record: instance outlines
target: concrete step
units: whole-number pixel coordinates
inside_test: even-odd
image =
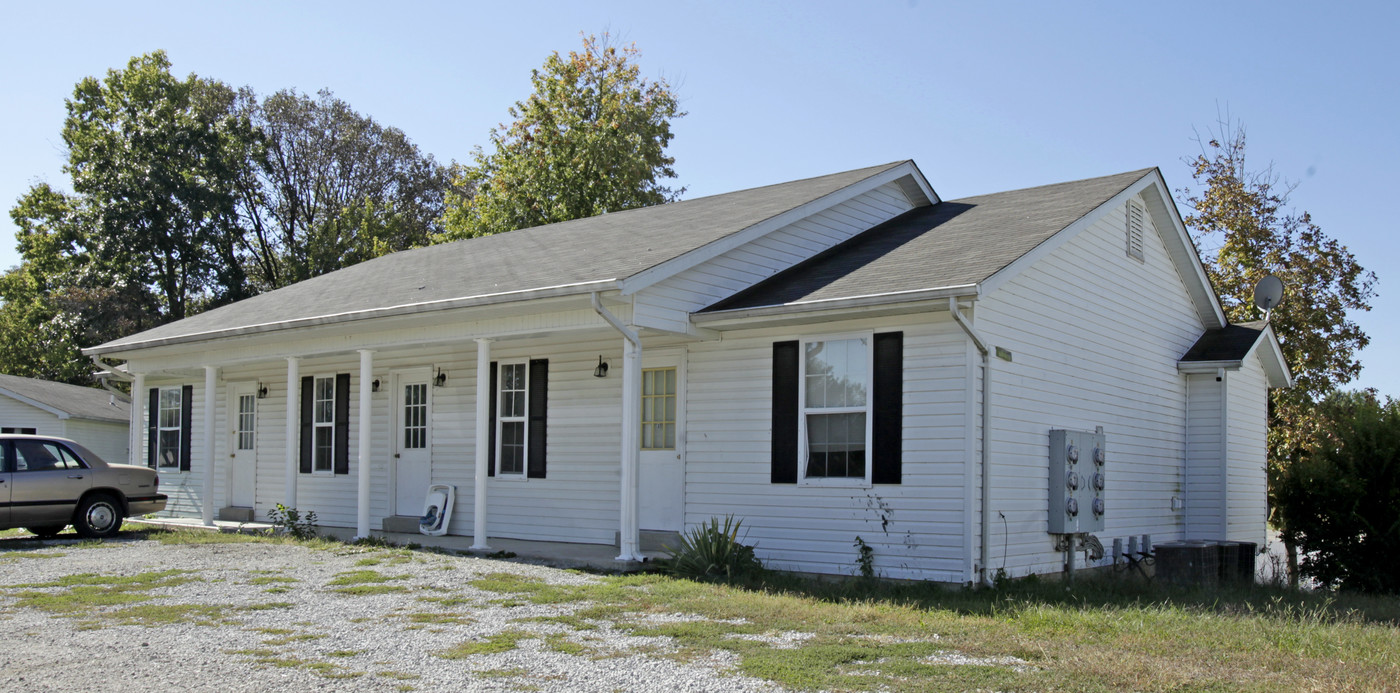
[[[404,516],[399,515],[382,518],[382,530],[386,532],[393,532],[419,534],[419,529],[420,517],[416,516]]]
[[[664,552],[667,546],[674,548],[679,548],[681,536],[679,532],[660,530],[639,530],[639,550],[643,552]],[[620,548],[620,532],[615,532],[614,541],[614,546]]]
[[[219,509],[217,519],[222,521],[237,522],[251,522],[254,517],[254,509],[250,507],[244,507],[230,506]]]

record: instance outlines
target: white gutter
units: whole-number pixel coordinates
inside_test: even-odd
[[[598,292],[592,292],[590,300],[594,311],[625,338],[624,359],[620,459],[621,480],[620,497],[620,548],[619,561],[643,561],[639,546],[638,485],[640,435],[641,345],[640,336],[602,306]]]
[[[989,568],[989,550],[991,529],[991,458],[990,451],[991,373],[990,348],[971,323],[961,314],[956,297],[948,297],[948,308],[955,321],[968,336],[981,355],[983,375],[982,380],[981,443],[981,456],[980,460],[982,484],[980,560],[983,584],[992,585],[992,580]]]
[[[420,302],[365,310],[353,311],[220,329],[141,341],[111,343],[82,349],[82,353],[92,355],[123,352],[149,348],[307,327],[377,318],[418,314],[428,312],[581,294],[593,287],[593,291],[617,284],[614,278],[547,287]]]

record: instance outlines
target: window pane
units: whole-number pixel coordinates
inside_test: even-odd
[[[806,345],[804,366],[806,391],[805,406],[809,408],[842,407],[854,407],[865,406],[868,380],[867,363],[868,346],[866,338],[821,342],[811,342]]]
[[[315,444],[314,461],[316,470],[332,470],[333,456],[333,427],[317,427],[314,434]]]
[[[524,450],[524,422],[502,422],[501,427],[501,464],[500,471],[505,474],[517,474],[523,472]]]
[[[806,475],[810,477],[848,477],[863,478],[865,471],[865,435],[866,413],[849,413],[845,414],[807,414],[808,463]]]
[[[180,430],[160,430],[159,437],[158,466],[163,467],[178,467],[179,463],[178,454],[180,439]]]

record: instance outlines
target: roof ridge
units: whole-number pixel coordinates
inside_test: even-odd
[[[994,196],[1018,193],[1023,193],[1037,190],[1069,185],[1084,184],[1123,176],[1134,175],[1136,180],[1158,169],[1158,167],[1150,167],[1142,169],[1126,171],[1113,174],[1032,186],[1022,188],[978,194],[945,201],[952,202],[961,202]]]

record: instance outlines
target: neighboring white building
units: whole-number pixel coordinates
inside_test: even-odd
[[[107,461],[125,463],[129,456],[131,408],[125,396],[93,388],[0,374],[0,433],[21,433],[64,437],[81,443]]]
[[[428,484],[453,483],[459,491],[450,530],[485,548],[492,537],[611,544],[620,535],[620,559],[638,559],[641,530],[677,531],[729,513],[743,520],[748,540],[771,567],[818,573],[855,573],[857,535],[874,549],[875,568],[887,577],[966,583],[1004,568],[1011,576],[1062,569],[1050,521],[1065,522],[1065,480],[1051,478],[1052,430],[1105,451],[1101,467],[1085,449],[1079,523],[1104,539],[1151,533],[1156,541],[1196,537],[1264,540],[1266,388],[1291,384],[1275,338],[1267,325],[1229,326],[1157,169],[943,202],[911,161],[904,162],[396,253],[86,350],[91,356],[124,361],[142,401],[133,413],[133,461],[160,466],[171,512],[206,518],[248,507],[260,519],[278,503],[316,512],[321,524],[354,528],[364,537],[397,517],[419,515]]]

